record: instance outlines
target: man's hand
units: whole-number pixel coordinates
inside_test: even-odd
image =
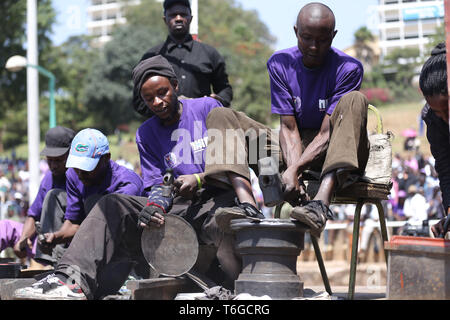
[[[444,232],[444,224],[446,220],[446,218],[442,218],[440,221],[431,227],[431,230],[435,238],[439,238]]]
[[[40,240],[38,236],[38,244],[41,251],[45,254],[51,255],[54,247],[55,247],[55,242],[54,244],[55,238],[55,234],[53,233],[45,233],[44,235],[45,239],[41,240]]]
[[[194,196],[198,188],[198,183],[197,178],[193,175],[182,175],[177,178],[174,182],[175,190],[176,193],[184,198],[188,199],[192,199]]]
[[[139,214],[138,221],[139,219],[139,226],[142,227],[147,227],[151,226],[158,227],[162,226],[164,224],[164,220],[163,211],[162,209],[154,205],[150,205],[143,208]]]
[[[21,239],[15,244],[13,248],[14,252],[19,259],[22,259],[26,257],[27,255],[27,247],[31,249],[33,245],[33,244],[29,238],[24,238],[26,239]]]

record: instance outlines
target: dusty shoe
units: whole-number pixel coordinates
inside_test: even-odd
[[[14,294],[14,299],[22,300],[86,300],[86,298],[78,284],[70,284],[66,283],[61,279],[64,277],[59,277],[58,275],[52,274],[39,281],[33,284],[29,287],[21,288],[16,290]]]
[[[310,234],[318,238],[325,227],[327,219],[333,220],[332,212],[330,210],[322,201],[318,200],[311,200],[302,206],[294,207],[289,215],[294,219],[305,224],[310,227]]]
[[[258,222],[265,218],[261,211],[260,211],[252,205],[248,203],[240,203],[238,199],[235,199],[237,205],[234,207],[218,208],[215,213],[215,218],[218,225],[221,230],[227,233],[231,233],[230,222],[234,219],[249,219]]]

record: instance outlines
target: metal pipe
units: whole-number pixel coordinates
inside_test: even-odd
[[[191,10],[193,18],[191,23],[190,26],[190,32],[194,39],[197,40],[198,38],[198,0],[191,0]]]
[[[27,68],[27,123],[28,145],[28,161],[30,177],[29,184],[29,203],[33,202],[37,194],[40,182],[39,159],[40,136],[39,121],[38,70],[33,68]],[[37,5],[36,0],[27,0],[27,62],[34,65],[38,65],[38,51],[37,28]]]

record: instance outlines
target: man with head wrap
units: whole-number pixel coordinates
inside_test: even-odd
[[[97,299],[116,292],[126,279],[134,262],[139,265],[134,270],[144,277],[149,277],[149,270],[141,249],[141,236],[143,228],[150,226],[158,227],[164,224],[164,213],[177,214],[189,222],[196,230],[200,243],[213,245],[217,248],[217,257],[224,272],[231,281],[235,280],[240,272],[240,260],[234,254],[231,236],[223,234],[217,226],[213,217],[215,210],[218,206],[228,207],[234,205],[235,193],[206,185],[204,179],[204,154],[206,147],[206,119],[210,111],[221,106],[220,102],[210,97],[182,100],[177,97],[178,82],[172,67],[164,57],[156,56],[140,62],[133,71],[134,86],[140,89],[140,97],[154,114],[137,129],[136,140],[140,156],[142,172],[146,197],[112,194],[102,198],[93,208],[88,217],[81,226],[67,251],[56,268],[55,273],[59,280],[54,284],[44,280],[30,288],[26,288],[16,292],[16,297],[43,299],[53,298],[58,299]],[[167,168],[171,168],[175,177],[174,185],[177,196],[168,198],[162,191],[161,185]],[[83,248],[93,248],[84,254],[79,254]],[[68,284],[69,279],[75,279],[75,284]]]

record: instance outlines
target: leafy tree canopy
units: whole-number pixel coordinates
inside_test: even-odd
[[[26,134],[26,112],[26,71],[14,72],[7,71],[4,67],[8,59],[14,55],[19,55],[26,56],[26,0],[2,0],[0,3],[0,17],[1,21],[0,30],[0,130],[0,151],[5,147],[7,148],[22,142]],[[47,58],[51,48],[50,35],[52,31],[52,26],[55,21],[55,14],[51,4],[51,0],[38,0],[38,36],[39,64],[47,68]],[[40,76],[40,83],[47,83],[47,78]],[[41,85],[40,91],[46,91],[49,87]]]

